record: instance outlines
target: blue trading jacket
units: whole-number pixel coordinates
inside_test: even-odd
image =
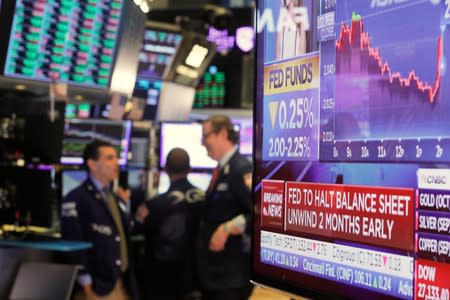
[[[251,174],[252,168],[251,163],[243,156],[236,152],[225,166],[221,169],[220,174],[211,192],[207,193],[197,242],[197,251],[199,274],[200,281],[206,289],[211,290],[229,288],[236,288],[244,286],[249,283],[250,277],[250,236],[249,238],[251,219],[252,199],[251,189],[245,178]],[[245,216],[247,225],[245,234],[238,236],[229,236],[223,251],[219,252],[213,252],[208,250],[210,238],[217,227],[224,222],[232,219],[241,214]]]
[[[62,238],[68,240],[74,240],[90,242],[94,245],[89,250],[78,251],[69,254],[69,263],[76,264],[83,266],[78,275],[90,274],[92,278],[92,283],[94,292],[99,295],[106,295],[113,289],[116,282],[121,273],[120,266],[120,241],[119,234],[106,202],[91,180],[89,178],[78,187],[70,192],[63,200],[61,210],[61,224]],[[132,297],[136,292],[136,284],[132,270],[132,260],[130,256],[129,261],[129,266],[123,277],[125,286]],[[119,206],[125,233],[129,239],[130,225],[126,212],[124,212],[123,205],[119,205],[121,201],[117,197],[117,202]],[[128,240],[126,245],[130,246],[130,241]],[[132,252],[129,249],[128,254]]]

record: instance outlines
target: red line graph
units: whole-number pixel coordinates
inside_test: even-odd
[[[441,77],[440,70],[440,66],[442,61],[443,53],[442,35],[439,35],[437,42],[437,61],[434,83],[431,85],[427,82],[421,80],[414,70],[410,71],[407,77],[402,77],[400,73],[398,72],[391,71],[388,62],[383,62],[379,49],[371,47],[370,42],[370,37],[368,32],[364,32],[362,20],[358,20],[353,20],[350,29],[346,23],[342,23],[339,38],[336,44],[336,49],[342,51],[347,43],[351,46],[357,46],[353,43],[360,43],[360,48],[362,51],[367,50],[370,57],[376,60],[377,63],[380,70],[381,75],[388,74],[390,82],[391,84],[395,80],[399,80],[399,81],[403,87],[408,87],[415,82],[418,90],[426,94],[430,103],[434,103],[436,94],[439,89]],[[356,40],[358,37],[360,40]]]

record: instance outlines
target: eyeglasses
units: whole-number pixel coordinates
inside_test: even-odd
[[[215,133],[214,131],[211,131],[202,135],[202,141],[206,140],[209,136]]]

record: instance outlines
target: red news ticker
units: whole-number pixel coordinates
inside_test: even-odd
[[[305,233],[369,244],[413,251],[414,247],[414,226],[413,222],[414,200],[414,189],[405,189],[359,186],[290,182],[286,182],[282,193],[281,183],[269,181],[263,183],[263,190],[261,202],[262,211],[265,207],[269,214],[262,213],[262,227],[275,227],[282,229],[279,223],[284,220],[284,229],[289,232],[296,233]],[[280,195],[284,195],[284,201],[280,202]],[[281,214],[270,214],[281,210]]]

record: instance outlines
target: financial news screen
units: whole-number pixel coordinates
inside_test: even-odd
[[[450,78],[446,59],[450,52],[450,1],[430,0],[417,1],[353,0],[258,0],[256,4],[256,86],[254,164],[254,200],[252,277],[255,282],[311,298],[352,299],[450,299]]]

